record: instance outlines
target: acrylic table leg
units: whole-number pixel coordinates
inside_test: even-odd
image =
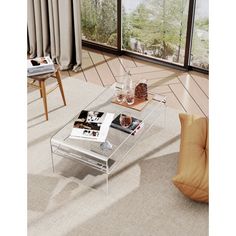
[[[106,176],[106,193],[108,196],[109,192],[109,185],[108,187],[109,182],[108,184],[109,179],[109,175],[107,173]]]
[[[109,178],[109,173],[108,175],[109,171],[108,160],[106,162],[106,193],[108,196],[109,190],[109,185],[108,187],[109,182],[108,184]]]
[[[52,145],[51,148],[51,153],[52,167],[53,173],[55,173],[55,169],[54,165],[53,154]]]
[[[167,127],[166,126],[166,119],[167,107],[165,103],[164,105],[164,120],[163,125],[164,127],[163,128]]]

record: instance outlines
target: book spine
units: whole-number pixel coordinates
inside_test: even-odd
[[[129,134],[133,132],[132,131],[128,129],[121,127],[123,126],[117,125],[112,123],[111,126],[112,127],[125,132]]]
[[[28,76],[38,75],[43,74],[50,73],[54,72],[54,69],[46,69],[48,70],[43,70],[33,71],[33,72],[28,70]]]
[[[33,73],[34,72],[40,72],[45,71],[54,70],[54,66],[52,65],[53,66],[39,67],[41,66],[34,68],[28,68],[28,71]]]
[[[125,132],[129,134],[130,134],[134,135],[138,133],[141,128],[142,128],[144,124],[142,123],[138,125],[135,129],[136,130],[132,130],[124,128],[122,126],[112,123],[111,126],[112,127]]]

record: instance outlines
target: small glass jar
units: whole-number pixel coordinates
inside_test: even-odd
[[[148,95],[147,80],[145,79],[140,80],[136,85],[135,88],[135,98],[141,99],[144,100],[148,100]]]

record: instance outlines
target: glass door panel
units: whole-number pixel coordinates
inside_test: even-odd
[[[184,61],[186,35],[187,23],[189,0],[138,0],[134,1],[126,0],[122,0],[122,23],[123,45],[123,49],[137,53],[161,59],[166,61],[183,65]]]
[[[92,41],[98,43],[110,46],[117,47],[117,0],[81,0],[81,12],[82,20],[81,18],[82,30],[82,36],[84,40]]]
[[[192,46],[190,62],[191,65],[197,67],[204,69],[209,69],[209,38],[208,34],[209,28],[209,1],[207,0],[196,0],[196,4],[195,15],[193,33]]]

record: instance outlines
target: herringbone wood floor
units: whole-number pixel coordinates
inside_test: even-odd
[[[117,81],[121,81],[124,77],[126,70],[131,72],[134,83],[142,79],[147,79],[150,93],[157,93],[167,95],[167,106],[171,107],[184,112],[195,114],[202,116],[208,116],[209,112],[208,108],[209,98],[209,84],[208,75],[203,74],[196,72],[186,72],[150,63],[124,56],[118,56],[86,48],[83,48],[82,68],[81,68],[80,72],[76,73],[70,70],[61,72],[63,78],[65,79],[71,77],[103,86],[107,86]]]

